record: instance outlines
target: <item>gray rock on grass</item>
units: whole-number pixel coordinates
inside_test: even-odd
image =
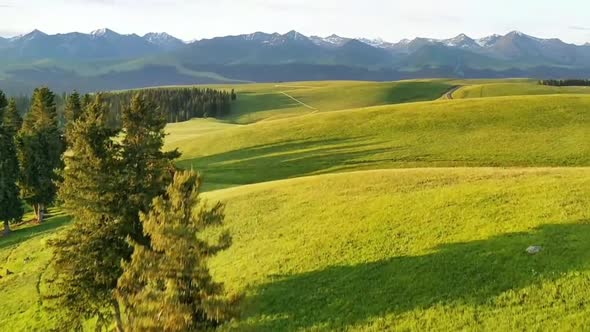
[[[527,248],[526,251],[528,254],[533,255],[540,253],[543,249],[541,246],[531,246]]]

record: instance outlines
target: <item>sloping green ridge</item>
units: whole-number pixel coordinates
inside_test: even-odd
[[[207,195],[209,199],[226,201],[228,226],[234,237],[234,245],[211,263],[216,278],[226,281],[228,289],[247,294],[241,319],[231,325],[231,329],[260,331],[331,330],[412,330],[416,331],[483,330],[578,330],[590,324],[590,168],[526,169],[455,168],[369,171],[318,176],[246,186],[213,192]],[[529,256],[524,250],[533,245],[542,246],[544,251],[536,256]]]
[[[527,166],[590,166],[590,96],[572,95],[537,96],[507,97],[416,103],[313,114],[286,119],[226,128],[196,139],[189,136],[173,143],[183,152],[181,167],[202,170],[207,182],[220,186],[230,186],[309,175],[353,170],[415,167],[478,166],[518,167]]]

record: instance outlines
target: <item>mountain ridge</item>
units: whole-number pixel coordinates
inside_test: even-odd
[[[0,38],[0,87],[30,91],[34,85],[44,84],[70,88],[65,82],[84,82],[83,90],[144,87],[165,84],[217,83],[243,81],[264,82],[335,79],[356,80],[387,80],[435,77],[480,78],[499,77],[568,78],[573,77],[586,78],[590,69],[590,42],[583,45],[570,44],[556,38],[537,38],[518,31],[475,39],[465,34],[445,39],[422,38],[403,39],[395,43],[380,39],[352,38],[332,34],[326,37],[308,36],[294,30],[283,34],[261,32],[212,38],[186,42],[165,32],[155,32],[144,34],[121,34],[106,27],[89,33],[48,34],[38,30],[13,38]]]

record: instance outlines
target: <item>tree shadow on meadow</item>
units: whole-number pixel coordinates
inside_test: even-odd
[[[197,169],[203,173],[206,182],[221,184],[247,184],[284,179],[313,174],[317,174],[335,167],[346,168],[352,165],[356,167],[366,164],[371,164],[376,161],[365,160],[362,158],[374,156],[380,153],[391,151],[396,148],[387,148],[375,147],[379,143],[365,137],[345,139],[302,140],[261,145],[198,158],[182,160],[178,162],[179,166],[186,169]]]
[[[51,233],[69,224],[71,218],[61,213],[56,213],[41,224],[30,224],[22,226],[12,231],[9,236],[0,236],[0,249],[6,248],[12,246],[17,245],[28,240]]]
[[[274,281],[256,288],[248,302],[255,308],[255,313],[242,318],[255,330],[288,330],[321,326],[327,329],[336,329],[365,322],[370,318],[392,314],[400,314],[417,309],[424,309],[437,305],[465,304],[470,305],[484,304],[491,299],[509,290],[518,290],[527,286],[557,279],[565,272],[590,270],[590,219],[573,224],[544,225],[529,233],[509,233],[485,240],[444,245],[436,248],[434,253],[421,256],[398,257],[370,263],[351,266],[337,266],[298,275],[279,277]],[[525,249],[531,245],[541,245],[545,249],[535,256],[526,253]]]

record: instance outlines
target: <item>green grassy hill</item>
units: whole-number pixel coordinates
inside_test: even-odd
[[[435,100],[448,91],[452,89],[452,85],[444,81],[407,81],[382,83],[345,81],[315,82],[302,82],[271,84],[260,84],[229,86],[213,86],[227,89],[234,88],[239,95],[238,99],[232,110],[232,115],[225,120],[234,123],[244,124],[256,122],[263,120],[272,120],[312,113],[400,103]]]
[[[227,201],[227,219],[235,241],[231,249],[223,253],[211,263],[215,274],[231,291],[244,291],[247,295],[244,316],[231,327],[237,330],[291,331],[301,329],[328,331],[343,329],[380,331],[385,330],[445,331],[454,330],[574,330],[590,323],[590,209],[590,169],[511,169],[475,168],[471,169],[427,169],[370,171],[318,176],[235,188],[209,193],[208,199]],[[529,256],[524,250],[531,245],[543,245],[544,251],[537,256]]]
[[[194,136],[174,141],[169,147],[179,147],[183,154],[179,164],[184,167],[202,170],[208,184],[221,187],[348,170],[444,166],[494,166],[511,167],[534,166],[585,166],[590,164],[590,144],[586,144],[588,137],[590,96],[566,96],[511,97],[445,101],[387,106],[314,114],[276,121],[267,121],[249,125],[229,127],[203,136],[196,130]],[[171,137],[175,137],[175,127],[170,127]]]
[[[539,85],[537,82],[508,82],[510,83],[502,82],[492,82],[494,83],[466,85],[453,93],[453,98],[457,99],[490,97],[505,96],[534,95],[570,94],[590,94],[590,87],[559,87]]]
[[[590,323],[590,148],[590,98],[574,88],[564,94],[472,98],[434,101],[455,86],[463,86],[455,94],[482,86],[503,88],[503,94],[533,94],[533,81],[463,81],[428,80],[385,83],[353,82],[314,82],[221,86],[216,88],[235,88],[239,96],[233,116],[224,120],[198,119],[168,126],[167,148],[179,148],[183,153],[178,165],[203,172],[207,200],[226,202],[226,221],[234,238],[233,246],[210,262],[215,279],[224,281],[229,292],[245,294],[240,317],[221,329],[236,331],[349,330],[353,331],[544,330],[582,330]],[[0,331],[49,330],[54,323],[43,302],[51,254],[44,244],[68,222],[56,209],[53,218],[41,226],[22,225],[10,238],[0,238]],[[526,247],[539,244],[544,250],[534,257],[525,253]]]
[[[53,321],[43,302],[43,298],[47,275],[46,271],[52,258],[52,253],[47,247],[47,240],[55,236],[57,231],[69,223],[69,218],[54,210],[51,217],[42,225],[24,225],[20,227],[16,227],[10,237],[6,238],[0,236],[0,295],[0,305],[2,309],[0,313],[0,331],[49,331],[53,326]],[[25,220],[29,220],[33,216],[25,216]]]

